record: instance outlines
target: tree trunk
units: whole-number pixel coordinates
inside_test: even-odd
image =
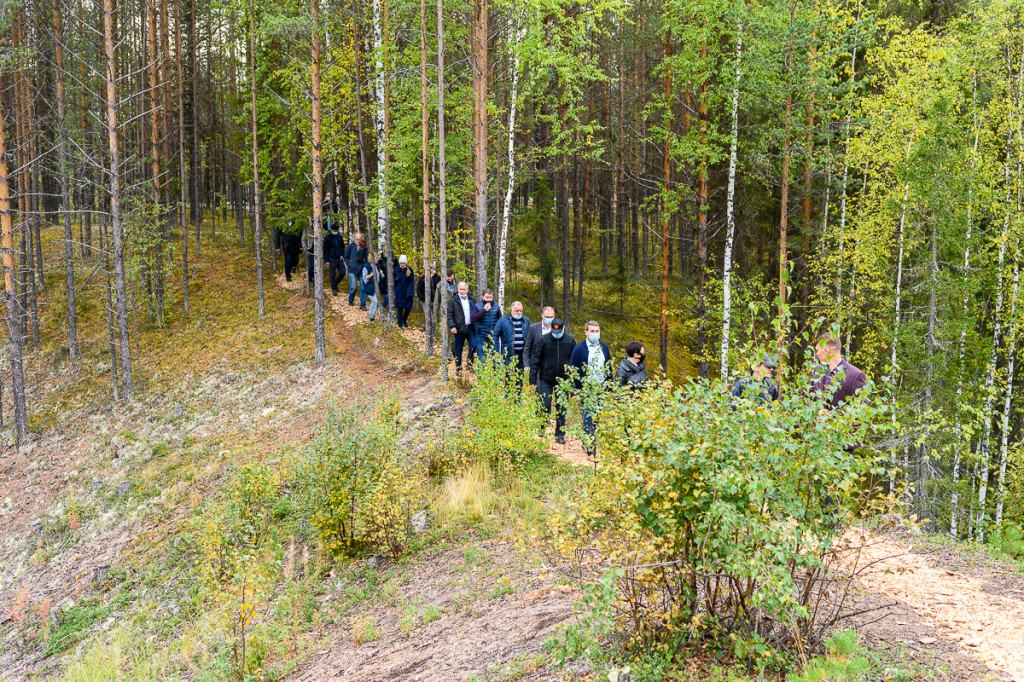
[[[110,211],[113,237],[116,310],[121,366],[121,400],[128,405],[134,400],[134,392],[128,322],[126,281],[124,261],[124,239],[121,210],[121,176],[116,84],[117,80],[117,69],[115,53],[116,39],[114,35],[113,23],[115,18],[111,0],[103,0],[104,44],[106,59],[106,106],[110,172]]]
[[[175,56],[178,121],[179,192],[179,198],[177,214],[182,243],[182,265],[183,311],[186,316],[190,313],[189,284],[188,244],[185,213],[186,195],[185,129],[183,94],[184,83],[181,58],[182,48],[181,14],[180,10],[183,0],[178,0],[175,4]],[[260,290],[262,305],[262,286]]]
[[[437,64],[438,78],[438,166],[439,180],[438,193],[439,211],[439,270],[444,278],[447,273],[447,252],[446,159],[445,111],[444,101],[445,83],[443,13],[443,0],[437,0],[437,22],[438,50]],[[440,328],[442,332],[441,347],[442,380],[448,381],[449,325],[446,314],[448,299],[447,287],[442,287],[440,306],[441,315]]]
[[[426,0],[420,0],[421,94],[422,155],[421,162],[422,184],[423,238],[423,264],[424,296],[425,352],[428,356],[433,355],[433,330],[434,326],[432,301],[433,293],[432,281],[430,275],[430,205],[428,157],[429,149],[429,113],[426,42]],[[444,268],[442,263],[438,271]]]
[[[196,27],[197,20],[195,4],[195,0],[190,0],[190,49],[191,71],[191,86],[192,140],[190,176],[192,187],[191,212],[195,237],[195,255],[198,260],[201,254],[200,237],[201,212],[200,199],[200,173],[199,144],[197,52]]]
[[[788,267],[787,242],[789,186],[789,168],[791,156],[790,137],[792,123],[791,119],[793,95],[792,90],[793,85],[792,81],[794,69],[794,29],[796,5],[795,1],[791,8],[791,15],[789,45],[786,61],[787,79],[787,95],[785,109],[782,160],[779,266],[779,296],[777,352],[777,380],[781,389],[782,379],[785,373],[786,361],[784,357],[787,336],[785,315],[787,295],[786,282]]]
[[[488,177],[487,179],[488,131],[487,96],[488,72],[488,0],[474,0],[474,21],[471,29],[472,41],[474,112],[473,123],[474,141],[473,172],[475,209],[474,214],[474,229],[475,239],[474,250],[476,295],[478,299],[483,289],[487,287],[487,265],[486,250]]]
[[[897,385],[896,378],[899,372],[898,359],[898,350],[901,315],[903,275],[905,222],[909,195],[909,182],[906,182],[904,190],[901,213],[898,228],[898,250],[896,284],[895,292],[894,333],[890,361],[890,372],[892,377],[893,385]],[[896,448],[894,444],[890,453],[890,475],[889,484],[890,494],[895,494]],[[895,430],[897,423],[896,394],[894,390],[892,396],[891,413],[892,425]],[[907,157],[909,158],[912,142],[907,146]],[[903,483],[906,484],[906,471],[903,471]]]
[[[662,238],[661,253],[662,257],[661,278],[661,299],[660,322],[660,361],[662,377],[667,379],[668,373],[668,288],[671,259],[669,247],[671,238],[670,225],[669,199],[671,172],[671,100],[672,84],[671,69],[666,68],[664,73],[665,127],[665,135],[663,167],[664,180],[662,206]],[[664,45],[664,55],[666,62],[671,56],[671,32],[667,30]]]
[[[149,29],[148,33],[150,133],[150,141],[153,213],[153,249],[155,256],[151,261],[149,267],[156,279],[156,308],[157,318],[162,324],[163,318],[163,268],[160,227],[162,210],[161,201],[162,196],[159,143],[160,132],[159,119],[160,110],[157,47],[157,25],[155,0],[147,0],[147,18]]]
[[[257,98],[256,59],[256,33],[255,0],[250,0],[249,4],[250,16],[250,33],[249,37],[250,55],[250,87],[252,151],[254,206],[254,219],[253,240],[256,252],[256,267],[258,294],[258,317],[262,317],[265,312],[265,296],[263,278],[262,245],[262,216],[261,212],[262,192],[259,173],[258,121]]]
[[[515,133],[518,99],[518,88],[520,65],[520,58],[519,51],[524,31],[521,24],[521,16],[517,13],[516,17],[515,40],[513,51],[513,61],[511,79],[511,97],[509,105],[508,160],[508,182],[503,209],[502,220],[497,258],[497,275],[496,279],[498,307],[504,309],[504,300],[506,277],[506,257],[508,233],[510,225],[513,195],[515,188],[517,167],[515,155]]]
[[[6,306],[8,331],[8,348],[12,380],[12,400],[14,404],[15,420],[14,429],[16,440],[16,447],[20,448],[27,438],[27,416],[19,306],[16,297],[16,292],[12,213],[10,198],[10,189],[5,130],[5,111],[3,105],[3,92],[0,88],[0,242],[4,271],[5,289],[2,295]]]
[[[63,220],[64,240],[65,278],[68,315],[68,346],[70,359],[75,363],[78,359],[77,322],[73,254],[74,249],[73,242],[74,237],[71,224],[71,214],[67,159],[66,100],[64,81],[62,14],[58,6],[59,0],[53,0],[52,10],[53,14],[55,52],[57,108],[58,112],[57,129],[61,199],[61,212]]]
[[[319,364],[326,361],[325,323],[323,276],[324,235],[322,226],[323,166],[321,143],[322,109],[321,93],[320,32],[319,0],[310,0],[310,5],[312,24],[311,38],[312,150],[312,183],[313,207],[314,255],[313,259],[315,362]]]
[[[731,102],[731,136],[728,175],[727,204],[726,214],[727,228],[723,264],[723,308],[720,359],[720,377],[724,382],[728,377],[728,357],[730,341],[731,307],[731,281],[732,255],[736,224],[735,213],[735,194],[738,142],[738,114],[739,90],[741,79],[743,23],[739,22],[737,27],[735,77]]]
[[[1016,314],[1020,277],[1020,249],[1018,240],[1015,248],[1012,291],[1010,311],[1010,324],[1007,353],[1007,372],[1002,423],[996,500],[995,519],[994,523],[996,532],[1000,531],[1003,523],[1005,486],[1008,452],[1010,421],[1015,370],[1017,333],[1017,321]]]
[[[708,174],[709,159],[706,152],[707,144],[707,115],[706,108],[707,86],[703,82],[698,89],[698,125],[702,154],[698,171],[698,215],[696,241],[697,273],[697,312],[696,310],[698,371],[700,378],[707,379],[709,372],[709,357],[707,335],[707,288],[706,277],[708,257]],[[706,46],[701,46],[701,61],[705,59],[707,50]]]

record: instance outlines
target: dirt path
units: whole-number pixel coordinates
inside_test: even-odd
[[[952,669],[938,679],[964,680],[1005,679],[1024,682],[1024,575],[989,566],[963,563],[965,552],[939,551],[923,553],[915,548],[912,538],[900,538],[893,535],[875,535],[860,529],[847,533],[854,544],[863,544],[859,565],[866,567],[859,576],[859,584],[854,591],[855,608],[880,608],[875,617],[885,614],[885,619],[865,628],[866,635],[886,645],[899,644],[946,664]],[[882,609],[885,598],[893,604]]]

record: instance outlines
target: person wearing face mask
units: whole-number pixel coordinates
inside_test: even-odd
[[[366,262],[362,265],[360,280],[361,295],[366,296],[370,302],[369,315],[369,320],[374,322],[379,305],[379,286],[381,279],[379,271],[372,258],[368,258]]]
[[[585,325],[586,339],[574,347],[569,363],[573,370],[577,390],[582,390],[585,383],[596,391],[606,380],[609,374],[611,356],[607,345],[600,340],[600,324],[592,320]],[[594,419],[598,406],[594,403],[598,399],[592,396],[590,400],[585,400],[582,407],[583,427],[586,437],[587,456],[596,459],[596,429]]]
[[[559,380],[569,376],[568,364],[576,344],[572,336],[566,333],[562,319],[553,318],[550,332],[541,338],[538,344],[536,364],[532,375],[535,380],[537,395],[541,398],[544,416],[550,415],[553,394]],[[564,444],[565,411],[560,400],[556,405],[556,415],[555,438],[557,443]]]
[[[407,327],[407,320],[413,305],[415,293],[415,278],[413,270],[408,265],[408,257],[403,253],[399,258],[399,265],[394,271],[395,303],[397,311],[397,325],[401,328]]]
[[[461,374],[463,348],[467,346],[472,349],[476,342],[474,326],[471,319],[474,302],[469,293],[469,288],[467,282],[459,282],[457,286],[457,295],[448,301],[447,314],[447,322],[450,333],[454,335],[453,350],[453,355],[455,362],[457,375]]]
[[[530,326],[530,318],[523,316],[523,306],[520,301],[516,301],[511,304],[509,313],[499,319],[494,332],[494,349],[500,353],[506,366],[516,369],[519,376],[524,368],[525,338]]]
[[[555,317],[554,307],[548,306],[543,308],[540,321],[529,326],[524,345],[524,366],[530,371],[529,384],[536,386],[537,382],[535,366],[542,338],[551,333],[551,326]]]
[[[642,344],[636,341],[630,341],[625,348],[626,355],[621,362],[615,374],[615,379],[622,385],[635,390],[641,389],[647,381],[644,359],[645,359],[645,350]]]
[[[494,341],[493,337],[498,321],[502,317],[501,309],[493,299],[493,291],[485,288],[481,295],[481,299],[476,305],[471,314],[471,319],[476,337],[477,347],[477,354],[483,361],[494,347]]]
[[[329,281],[333,295],[338,296],[338,284],[345,277],[346,271],[344,256],[344,239],[340,232],[338,223],[334,223],[330,227],[328,234],[324,238],[324,255],[329,267]]]

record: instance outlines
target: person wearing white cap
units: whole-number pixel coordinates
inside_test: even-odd
[[[407,327],[407,319],[414,304],[415,294],[415,276],[413,271],[408,265],[408,257],[403,253],[398,260],[398,265],[394,270],[395,302],[397,313],[397,326],[402,327]]]

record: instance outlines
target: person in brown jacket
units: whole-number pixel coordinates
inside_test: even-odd
[[[829,332],[818,335],[815,351],[816,358],[827,367],[827,371],[817,382],[815,388],[823,397],[828,411],[836,410],[853,397],[867,384],[866,374],[843,357],[841,351],[841,343],[838,337]],[[840,383],[831,394],[833,383],[837,381]]]

